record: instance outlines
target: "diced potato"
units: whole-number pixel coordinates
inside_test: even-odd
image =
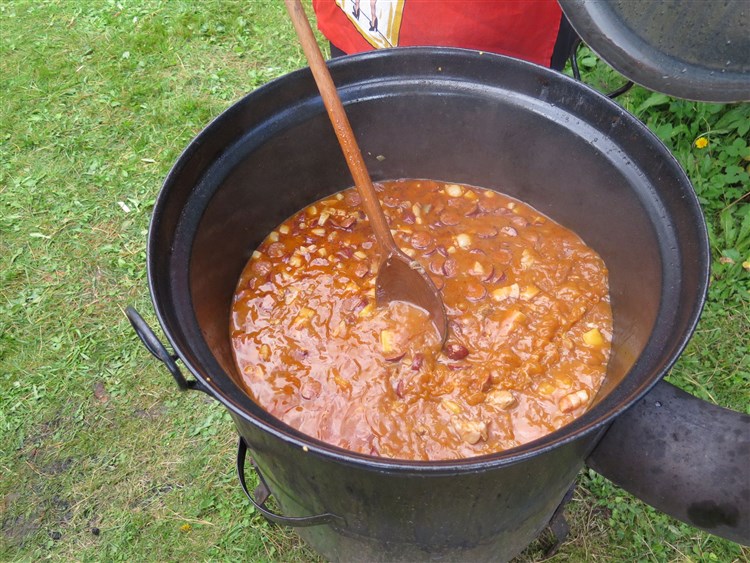
[[[271,355],[271,351],[270,347],[266,344],[262,344],[259,350],[259,356],[263,361],[267,361],[270,359]]]
[[[253,252],[251,258],[252,260],[256,260],[260,259],[263,255],[262,253],[256,250],[254,251]]]
[[[464,421],[457,425],[460,434],[462,439],[469,444],[473,445],[478,443],[481,440],[487,440],[488,436],[488,427],[485,421]]]
[[[481,392],[470,394],[466,399],[467,404],[471,406],[475,406],[484,402],[487,397],[485,393]]]
[[[322,227],[323,226],[324,226],[331,214],[327,211],[323,211],[320,215],[318,221],[318,225]]]
[[[275,231],[272,231],[268,236],[268,240],[270,240],[272,242],[277,242],[279,239],[279,233]]]
[[[598,328],[594,328],[583,334],[583,340],[586,345],[594,347],[602,346],[604,343],[604,339],[601,333]]]
[[[514,284],[508,286],[504,286],[496,289],[491,293],[492,297],[495,301],[502,301],[509,298],[518,298],[520,295],[520,289],[518,284],[514,283]]]
[[[335,198],[339,201],[343,200],[344,196],[343,194],[339,193],[338,192],[335,196]]]
[[[460,414],[463,409],[457,403],[453,401],[448,399],[444,399],[441,404],[448,410],[454,414]]]
[[[523,289],[520,295],[524,300],[530,300],[540,292],[539,288],[533,284],[531,284]]]
[[[285,297],[284,297],[286,305],[290,305],[296,299],[299,294],[299,290],[298,290],[294,288],[288,288],[285,292]]]
[[[373,303],[369,303],[359,312],[358,316],[361,317],[367,317],[372,315],[375,309],[375,304]]]
[[[487,396],[487,402],[492,404],[502,409],[509,409],[517,404],[517,399],[511,391],[502,389],[497,389],[489,392]]]
[[[288,234],[290,231],[290,229],[288,225],[283,225],[279,227],[279,232],[282,234]]]
[[[526,315],[520,311],[516,310],[510,310],[502,320],[499,327],[498,332],[499,335],[504,336],[511,333],[521,323],[526,319]]]
[[[473,191],[472,190],[468,190],[464,193],[464,197],[471,200],[475,200],[479,198],[478,197],[477,194]]]
[[[314,205],[310,205],[306,210],[307,214],[311,216],[313,216],[317,215],[318,211],[316,206]]]
[[[333,337],[345,337],[347,332],[346,328],[346,324],[345,321],[341,320],[337,326],[333,329],[332,334]]]
[[[475,261],[470,271],[473,275],[481,276],[487,273],[484,267],[480,262],[476,261]]]
[[[458,197],[462,196],[464,192],[464,188],[462,186],[455,184],[449,184],[445,186],[445,191],[449,196],[454,197]]]
[[[264,378],[265,374],[263,366],[259,365],[247,365],[243,370],[246,375],[250,375],[260,379]]]
[[[391,354],[396,349],[395,347],[396,337],[394,332],[390,330],[382,330],[380,333],[380,338],[381,348],[384,354],[387,355]]]
[[[566,413],[571,412],[582,406],[587,405],[589,400],[589,391],[582,389],[566,395],[559,400],[558,406],[561,411]]]
[[[539,384],[538,389],[539,392],[546,395],[549,395],[555,392],[556,388],[552,383],[548,382],[543,382]]]
[[[460,248],[464,249],[468,249],[471,245],[471,236],[465,233],[461,233],[455,237],[456,243]]]
[[[300,328],[305,325],[309,324],[310,320],[314,315],[315,312],[313,310],[306,307],[303,307],[299,312],[292,323],[292,328]]]
[[[457,252],[457,250],[455,246],[450,246],[447,250],[448,254],[453,254]]]
[[[573,382],[570,377],[563,375],[555,377],[555,381],[558,387],[565,389],[570,388]]]
[[[315,228],[311,229],[311,232],[317,236],[323,236],[327,233],[326,232],[324,228]]]
[[[363,251],[359,250],[358,250],[353,253],[353,256],[360,260],[364,260],[368,257],[367,256]]]
[[[416,252],[414,249],[410,248],[404,248],[403,251],[407,256],[412,257],[412,258],[416,256]]]
[[[295,254],[290,258],[289,263],[290,265],[296,268],[302,265],[302,258],[297,254]]]
[[[534,264],[536,260],[533,254],[528,249],[524,249],[521,257],[520,264],[522,269],[527,269]]]

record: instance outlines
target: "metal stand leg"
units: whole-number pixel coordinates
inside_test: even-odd
[[[548,527],[554,537],[554,543],[545,551],[544,558],[552,557],[558,550],[562,544],[568,537],[570,529],[564,514],[565,507],[572,498],[576,487],[576,483],[574,483],[567,492],[549,522]]]

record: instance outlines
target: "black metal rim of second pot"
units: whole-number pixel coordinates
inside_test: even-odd
[[[448,460],[418,461],[376,457],[362,454],[331,445],[304,434],[266,413],[267,420],[250,412],[253,402],[246,394],[247,407],[219,390],[202,367],[192,363],[170,331],[168,316],[158,298],[155,275],[156,224],[168,199],[170,185],[197,148],[213,131],[232,119],[240,104],[250,103],[270,89],[283,87],[285,81],[306,78],[312,82],[312,75],[307,67],[280,77],[251,92],[213,119],[191,142],[170,170],[154,205],[147,246],[147,273],[150,292],[157,319],[177,356],[205,389],[236,416],[246,420],[274,437],[301,449],[309,454],[324,457],[342,464],[389,472],[444,475],[486,470],[518,463],[602,429],[642,398],[667,374],[689,342],[698,322],[706,300],[710,270],[710,259],[706,260],[697,293],[702,297],[694,304],[689,325],[671,346],[672,352],[661,360],[659,369],[614,405],[607,405],[611,397],[606,397],[576,420],[556,431],[529,443],[501,452],[468,458]],[[672,169],[691,185],[678,161],[656,136],[634,116],[594,89],[565,75],[534,64],[500,55],[454,48],[408,47],[395,49],[386,49],[335,59],[329,62],[329,67],[334,74],[337,67],[365,63],[373,58],[418,55],[422,53],[437,54],[448,57],[475,56],[504,59],[507,66],[531,67],[553,82],[559,80],[572,82],[587,96],[601,103],[616,106],[625,120],[650,142]],[[704,255],[710,256],[708,234],[696,195],[691,191],[691,203],[700,226]],[[644,356],[650,353],[653,344],[650,340],[629,371],[638,370]],[[665,306],[660,303],[658,319]],[[224,372],[223,377],[233,378]]]

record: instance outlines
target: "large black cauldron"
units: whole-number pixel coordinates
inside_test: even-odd
[[[661,509],[737,541],[748,539],[747,417],[701,403],[663,383],[649,393],[678,357],[695,327],[707,289],[709,254],[704,222],[691,185],[671,154],[639,121],[608,99],[560,74],[517,60],[476,52],[449,49],[417,48],[374,52],[331,62],[331,69],[374,180],[408,177],[460,182],[496,189],[527,202],[577,233],[604,258],[609,268],[615,331],[607,378],[594,406],[577,421],[544,438],[508,452],[458,461],[410,462],[359,455],[318,442],[279,422],[250,400],[237,385],[228,332],[230,302],[241,268],[266,234],[295,211],[352,183],[309,70],[297,71],[260,88],[224,112],[193,141],[171,171],[155,205],[148,244],[148,275],[156,314],[177,355],[171,357],[132,310],[128,314],[148,348],[168,365],[181,386],[201,388],[227,406],[241,435],[240,466],[244,468],[245,445],[284,515],[270,518],[301,527],[299,533],[319,552],[333,560],[508,559],[521,551],[546,525],[585,461]],[[187,383],[174,363],[177,356],[198,379]]]

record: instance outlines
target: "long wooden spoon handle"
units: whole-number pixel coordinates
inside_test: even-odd
[[[328,113],[335,132],[345,157],[356,187],[360,195],[364,209],[378,241],[386,256],[394,252],[398,252],[398,248],[391,234],[351,126],[315,38],[308,19],[299,0],[284,0],[288,11]]]

